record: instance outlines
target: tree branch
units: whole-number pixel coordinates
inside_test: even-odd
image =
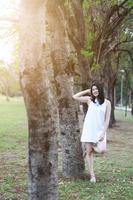
[[[128,39],[125,40],[120,42],[116,44],[113,48],[114,51],[115,49],[115,48],[124,43],[128,43],[133,42],[133,38],[132,40],[126,40]]]
[[[115,49],[115,51],[127,52],[133,64],[133,59],[132,52],[130,50],[126,49]]]
[[[128,0],[124,0],[120,5],[119,3],[119,7],[123,7],[123,6],[127,1],[128,3]]]

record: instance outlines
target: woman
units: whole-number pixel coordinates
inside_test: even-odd
[[[91,89],[88,89],[78,93],[74,95],[73,96],[74,99],[88,104],[88,110],[84,120],[83,129],[81,137],[81,142],[85,143],[86,153],[86,157],[88,162],[90,175],[90,182],[96,182],[96,179],[93,167],[93,153],[97,148],[100,143],[99,141],[104,142],[102,143],[106,144],[106,132],[109,124],[111,108],[111,104],[109,100],[105,99],[104,94],[104,92],[102,84],[98,82],[96,82],[92,84]],[[88,92],[91,96],[87,96]]]

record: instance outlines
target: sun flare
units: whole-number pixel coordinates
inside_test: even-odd
[[[14,28],[11,20],[13,19],[11,18],[17,18],[18,12],[18,8],[20,1],[21,0],[0,0],[0,60],[4,61],[3,62],[8,64],[12,62],[13,58],[13,52],[15,44],[14,32]]]

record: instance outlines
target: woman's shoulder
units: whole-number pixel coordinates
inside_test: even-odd
[[[107,106],[111,106],[111,103],[109,99],[105,98],[105,102]]]

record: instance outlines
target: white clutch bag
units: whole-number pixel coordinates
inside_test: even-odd
[[[98,141],[98,144],[97,142],[96,146],[93,147],[95,152],[100,153],[105,153],[107,151],[106,146],[106,140],[102,140],[104,141]]]

